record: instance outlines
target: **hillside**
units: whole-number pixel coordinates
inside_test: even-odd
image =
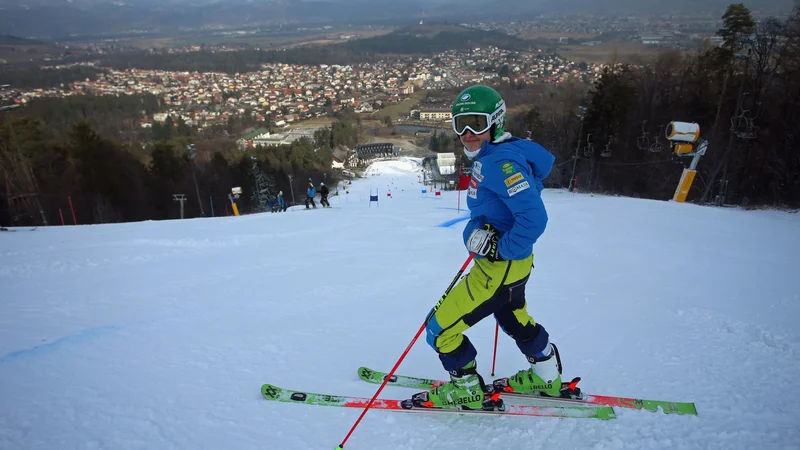
[[[494,46],[511,50],[526,50],[532,42],[499,32],[478,30],[455,25],[434,25],[419,25],[403,28],[388,34],[365,39],[351,41],[343,46],[355,52],[391,53],[400,54],[427,54],[438,53],[448,50],[463,50],[478,47]]]

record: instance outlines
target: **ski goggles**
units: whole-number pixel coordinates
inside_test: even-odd
[[[502,104],[493,114],[473,112],[457,114],[452,117],[452,125],[453,129],[457,135],[461,136],[468,130],[477,135],[484,133],[490,129],[495,120],[505,112],[505,104]]]
[[[491,126],[489,121],[490,117],[489,114],[481,113],[466,113],[453,116],[452,122],[452,126],[457,135],[461,136],[468,130],[477,135],[486,132]]]

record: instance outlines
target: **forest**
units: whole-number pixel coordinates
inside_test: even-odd
[[[337,122],[315,134],[314,139],[301,139],[290,144],[241,150],[223,128],[200,133],[169,118],[161,127],[142,129],[136,125],[120,126],[127,123],[138,124],[142,112],[153,106],[153,97],[129,96],[123,103],[108,103],[109,97],[83,96],[61,103],[46,98],[43,105],[32,104],[23,114],[7,114],[0,125],[0,225],[19,225],[75,223],[84,224],[179,218],[181,205],[173,199],[173,194],[182,194],[191,199],[184,204],[184,217],[195,217],[231,214],[229,194],[232,187],[242,187],[245,195],[236,201],[242,213],[263,211],[281,189],[287,200],[292,201],[292,186],[297,201],[302,202],[308,181],[336,183],[336,174],[331,171],[332,149],[341,145],[353,148],[357,143],[356,121]],[[230,124],[239,132],[250,123],[240,119]]]
[[[77,65],[69,67],[56,69],[52,68],[45,69],[37,67],[28,67],[0,70],[0,84],[9,84],[18,89],[30,89],[60,87],[68,85],[73,82],[87,79],[96,80],[100,74],[105,73],[105,70],[86,66],[81,66]]]
[[[607,66],[597,81],[588,87],[576,80],[553,89],[541,86],[523,87],[508,84],[498,87],[513,109],[514,104],[534,105],[508,118],[508,127],[519,136],[529,136],[557,155],[556,169],[545,182],[551,186],[574,187],[579,190],[666,200],[671,199],[682,172],[692,158],[675,156],[665,138],[666,126],[674,121],[699,124],[701,137],[708,142],[707,152],[699,161],[697,176],[687,199],[692,202],[751,206],[800,207],[800,124],[796,119],[800,114],[800,8],[796,7],[785,21],[770,18],[756,22],[743,4],[731,4],[723,17],[723,26],[717,33],[724,38],[721,46],[710,45],[693,52],[664,51],[652,59],[633,64],[616,64]]]

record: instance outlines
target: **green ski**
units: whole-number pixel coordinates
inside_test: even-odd
[[[698,415],[694,403],[686,402],[675,402],[655,400],[647,400],[631,398],[590,394],[580,394],[580,398],[545,397],[536,395],[512,392],[503,392],[502,398],[522,398],[545,402],[562,404],[566,403],[573,405],[577,404],[595,406],[606,406],[639,409],[656,412],[660,410],[668,414]],[[446,382],[441,380],[429,379],[399,375],[395,374],[386,385],[426,390]],[[372,383],[381,384],[388,373],[377,371],[362,366],[358,371],[359,376],[362,380]],[[577,384],[576,378],[572,383]],[[565,382],[565,386],[570,384]]]

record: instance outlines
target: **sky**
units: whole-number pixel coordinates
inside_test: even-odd
[[[378,387],[357,379],[359,365],[389,371],[468,255],[460,237],[466,214],[456,192],[422,193],[418,158],[378,162],[348,192],[331,198],[333,208],[181,220],[37,228],[0,234],[0,449],[334,449],[356,419],[360,410],[270,402],[260,396],[262,383],[318,393],[370,397]],[[698,417],[618,409],[616,420],[410,415],[371,410],[347,443],[349,450],[498,448],[503,449],[787,449],[800,447],[800,404],[780,395],[799,389],[800,346],[799,215],[769,210],[756,211],[546,190],[542,193],[551,221],[535,248],[536,264],[526,288],[529,312],[546,327],[560,350],[566,378],[581,376],[584,392],[696,403]],[[441,379],[447,377],[434,351],[422,340],[415,343],[397,373]],[[466,332],[478,350],[478,370],[489,378],[495,323],[489,318]],[[528,365],[510,338],[500,335],[497,353],[497,376],[509,376]],[[380,398],[407,398],[416,391],[391,386]]]

